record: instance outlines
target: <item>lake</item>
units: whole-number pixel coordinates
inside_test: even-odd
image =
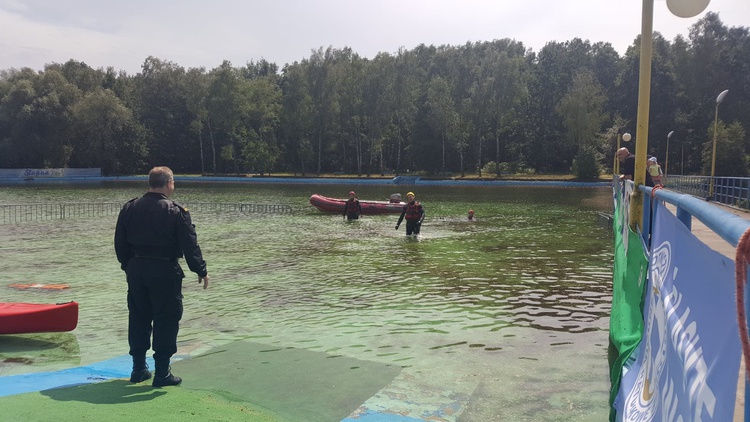
[[[269,346],[269,352],[292,348],[398,367],[400,371],[370,404],[384,408],[406,408],[414,418],[432,409],[453,406],[455,413],[443,412],[440,420],[481,421],[602,421],[607,419],[609,386],[607,356],[613,251],[611,228],[601,223],[600,213],[612,213],[612,200],[610,187],[471,187],[374,185],[354,186],[359,198],[386,200],[391,193],[413,191],[428,213],[418,239],[406,238],[404,228],[393,230],[399,215],[367,216],[356,222],[346,222],[341,215],[322,214],[307,203],[311,193],[344,198],[353,186],[178,182],[173,200],[189,206],[212,281],[209,290],[199,288],[195,274],[189,272],[183,287],[185,310],[179,337],[178,354],[193,357],[220,345],[245,340]],[[4,265],[3,301],[53,303],[74,300],[80,303],[79,327],[74,332],[23,336],[39,342],[40,348],[17,347],[8,339],[0,351],[0,375],[57,370],[127,354],[126,281],[113,252],[114,214],[100,216],[46,220],[0,225],[0,261]],[[97,184],[0,186],[0,204],[125,202],[146,192],[144,182],[106,182]],[[292,214],[262,214],[231,210],[208,210],[201,203],[279,204],[292,206]],[[40,289],[18,290],[9,284],[69,284],[69,289],[54,291]],[[468,209],[476,210],[476,222],[466,220]]]

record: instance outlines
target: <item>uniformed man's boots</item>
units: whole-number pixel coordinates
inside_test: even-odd
[[[141,357],[133,357],[133,369],[131,373],[130,382],[133,383],[139,383],[144,381],[150,379],[152,375],[148,368],[145,356]]]
[[[168,364],[164,365],[160,365],[157,361],[157,366],[155,375],[152,383],[153,387],[175,386],[179,384],[183,381],[180,377],[174,376],[171,372],[171,368]]]

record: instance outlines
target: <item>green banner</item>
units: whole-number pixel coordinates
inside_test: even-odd
[[[623,217],[627,210],[623,209],[620,192],[616,184],[616,192],[613,221],[614,241],[614,258],[612,304],[610,318],[610,351],[609,355],[611,387],[610,398],[610,407],[617,394],[623,372],[623,368],[642,338],[644,326],[643,315],[643,298],[648,265],[648,261],[641,240],[640,235],[632,231]],[[611,411],[610,420],[614,420],[615,413]]]

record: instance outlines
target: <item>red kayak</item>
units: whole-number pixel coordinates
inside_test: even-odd
[[[0,335],[5,334],[43,333],[48,332],[64,332],[71,331],[76,328],[78,320],[78,302],[73,302],[54,304],[12,303],[0,303]]]
[[[362,215],[368,215],[394,213],[401,213],[406,204],[398,199],[401,196],[399,195],[388,201],[359,200],[362,210]],[[322,212],[335,213],[343,214],[347,199],[333,198],[326,197],[318,194],[313,194],[310,198],[310,203],[315,207]]]

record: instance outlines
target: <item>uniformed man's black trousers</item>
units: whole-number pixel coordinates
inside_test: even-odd
[[[151,335],[153,329],[153,347],[157,373],[168,369],[170,358],[177,352],[177,337],[183,312],[181,287],[184,274],[176,260],[162,260],[143,258],[134,258],[129,261],[126,271],[128,286],[127,300],[129,312],[129,324],[128,335],[130,352],[135,364],[144,357],[151,345]]]

